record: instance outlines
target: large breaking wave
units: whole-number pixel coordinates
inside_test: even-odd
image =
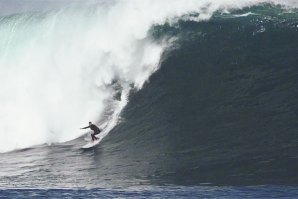
[[[174,40],[167,38],[157,41],[152,38],[150,32],[152,26],[167,23],[173,27],[178,19],[198,21],[207,20],[216,12],[227,13],[233,10],[264,3],[280,4],[286,8],[293,8],[298,6],[297,1],[260,1],[256,0],[236,1],[212,1],[208,0],[200,1],[195,0],[183,1],[164,0],[158,1],[118,0],[120,1],[88,1],[88,3],[78,2],[61,6],[52,10],[42,11],[34,9],[19,13],[11,13],[0,18],[0,81],[1,89],[0,98],[1,102],[0,123],[0,151],[3,152],[45,143],[63,142],[77,138],[85,132],[80,132],[79,127],[86,125],[89,120],[99,123],[102,127],[106,126],[104,136],[116,125],[121,111],[127,103],[130,89],[141,89],[152,73],[158,69],[162,53]],[[121,97],[116,99],[115,95],[121,93]]]

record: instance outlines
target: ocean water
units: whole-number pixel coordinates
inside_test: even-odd
[[[298,133],[298,29],[297,0],[250,1],[212,0],[175,1],[123,0],[108,1],[104,0],[74,1],[11,1],[1,0],[0,5],[0,156],[0,198],[209,198],[298,198]],[[78,129],[87,125],[90,120],[103,129],[100,145],[86,150],[80,148],[85,144],[90,132]]]
[[[286,187],[282,186],[278,187],[274,186],[242,187],[182,187],[178,186],[154,187],[143,187],[140,186],[136,187],[132,187],[128,189],[80,189],[15,189],[1,190],[0,194],[5,198],[87,198],[156,198],[224,198],[272,198],[296,198],[298,193],[294,187]]]

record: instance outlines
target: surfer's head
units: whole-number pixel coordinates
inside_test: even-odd
[[[93,124],[91,123],[93,122],[89,121],[89,125]]]

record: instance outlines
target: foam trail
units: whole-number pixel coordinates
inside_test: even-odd
[[[98,121],[105,117],[104,113],[111,103],[115,106],[110,116],[110,120],[104,133],[105,136],[117,123],[121,111],[127,103],[130,85],[140,89],[152,73],[157,70],[161,54],[166,45],[153,42],[147,35],[153,24],[162,24],[169,20],[173,22],[178,18],[195,12],[200,14],[195,20],[208,20],[216,10],[240,9],[244,7],[267,2],[258,0],[235,1],[231,0],[203,1],[193,0],[184,1],[176,0],[129,0],[107,1],[101,0],[86,4],[77,3],[51,12],[38,12],[7,16],[0,18],[0,83],[1,87],[0,98],[1,107],[0,118],[0,152],[3,152],[45,143],[63,142],[77,138],[83,134],[79,127],[85,126],[88,121]],[[112,85],[115,80],[123,87],[121,102],[113,102],[113,97],[115,90]],[[286,6],[294,7],[298,5],[296,1],[272,1],[266,1],[275,4],[281,3]]]

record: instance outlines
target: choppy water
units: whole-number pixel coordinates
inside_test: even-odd
[[[285,198],[296,198],[298,193],[296,187],[271,186],[249,187],[182,187],[178,186],[156,187],[142,187],[138,186],[137,188],[133,187],[128,189],[17,189],[1,190],[0,192],[1,198],[74,198],[122,198],[222,198],[220,199],[229,198],[276,198],[280,197]]]

